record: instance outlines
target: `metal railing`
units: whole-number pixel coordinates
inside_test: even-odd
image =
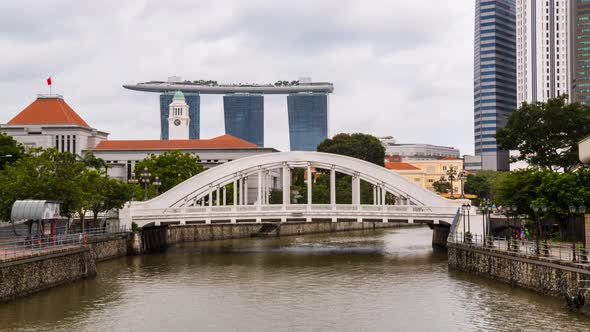
[[[111,235],[124,233],[128,231],[125,227],[113,226],[106,227],[88,228],[84,232],[66,233],[62,233],[51,235],[45,235],[26,237],[21,236],[19,237],[9,238],[0,240],[0,261],[12,260],[53,253],[65,249],[74,248],[85,244],[92,239],[107,235]]]
[[[590,266],[590,249],[578,247],[574,252],[572,244],[554,243],[542,241],[538,243],[537,241],[525,240],[510,238],[505,238],[488,236],[484,237],[482,235],[457,232],[449,233],[448,242],[476,247],[485,248],[492,250],[509,253],[521,256],[535,256],[543,259],[564,261],[569,262],[574,262],[580,265]]]

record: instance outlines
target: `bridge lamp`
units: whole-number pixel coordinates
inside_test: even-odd
[[[141,178],[140,182],[144,185],[144,201],[147,200],[147,187],[150,182],[151,173],[149,171],[147,167],[145,167],[141,174]]]
[[[160,195],[159,194],[158,188],[159,190],[159,188],[162,184],[158,176],[156,176],[154,181],[153,184],[155,186],[156,192],[156,196]]]

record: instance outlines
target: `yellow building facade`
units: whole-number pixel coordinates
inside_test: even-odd
[[[439,180],[443,177],[448,181],[448,176],[447,172],[452,168],[457,172],[463,170],[463,160],[454,158],[439,158],[441,159],[421,160],[414,160],[403,162],[386,162],[385,167],[400,174],[412,182],[434,192],[433,183]],[[461,191],[461,183],[457,178],[453,183],[453,190],[455,194],[459,194]]]

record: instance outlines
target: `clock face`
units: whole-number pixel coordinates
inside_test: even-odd
[[[174,125],[177,126],[178,126],[182,123],[181,122],[179,119],[175,119],[174,121]]]

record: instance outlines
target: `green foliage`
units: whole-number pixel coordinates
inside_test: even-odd
[[[85,163],[73,154],[66,152],[59,152],[55,149],[31,149],[28,154],[25,154],[13,164],[8,164],[0,174],[0,180],[3,184],[0,188],[0,220],[9,220],[12,206],[15,200],[32,199],[60,201],[61,207],[61,214],[70,217],[75,213],[81,213],[85,211],[92,211],[96,213],[120,207],[130,198],[130,189],[128,184],[115,179],[106,178],[103,173],[93,169],[89,169]]]
[[[545,172],[541,172],[531,169],[527,169],[507,173],[503,175],[497,187],[497,193],[495,200],[497,206],[508,206],[513,205],[517,206],[518,213],[532,215],[533,213],[531,206],[533,200],[537,198],[537,189],[542,183]]]
[[[531,165],[547,170],[558,170],[571,171],[580,164],[578,153],[578,142],[588,135],[588,131],[590,127],[590,109],[578,103],[566,104],[567,95],[564,95],[544,102],[523,103],[518,110],[510,115],[506,127],[498,131],[496,136],[499,144],[504,150],[518,150],[521,154],[514,160],[525,160]]]
[[[489,199],[493,200],[497,194],[497,187],[504,173],[496,171],[490,170],[481,170],[474,174],[469,174],[466,181],[464,185],[465,192],[470,194],[474,194],[478,196],[478,200],[483,199]]]
[[[87,167],[92,168],[100,172],[103,168],[105,173],[106,174],[108,166],[108,164],[103,159],[99,158],[96,157],[92,152],[88,151],[86,151],[81,157],[80,159]]]
[[[449,192],[451,188],[451,184],[447,181],[442,179],[441,180],[435,181],[432,185],[434,190],[439,194]]]
[[[335,136],[331,139],[327,139],[318,145],[317,150],[319,152],[323,152],[344,155],[367,161],[382,166],[384,166],[385,150],[378,138],[371,135],[359,133],[349,134],[342,133]]]
[[[544,204],[548,207],[548,213],[557,219],[566,222],[571,215],[569,211],[569,206],[573,204],[576,208],[580,205],[588,205],[590,202],[590,173],[587,171],[579,171],[571,173],[565,173],[547,172],[543,174],[542,181],[536,191],[537,197],[532,203],[540,206]]]
[[[198,162],[199,157],[189,153],[183,153],[177,150],[170,150],[158,156],[151,154],[145,159],[137,163],[135,167],[135,175],[138,180],[144,168],[148,169],[152,176],[152,182],[156,175],[159,177],[162,184],[158,191],[161,193],[168,190],[182,182],[203,171],[204,167]],[[152,189],[150,197],[155,196],[155,188]]]
[[[17,143],[13,138],[2,133],[0,133],[0,170],[4,169],[4,165],[7,164],[13,163],[26,154],[22,145]],[[12,157],[5,157],[9,155]]]

